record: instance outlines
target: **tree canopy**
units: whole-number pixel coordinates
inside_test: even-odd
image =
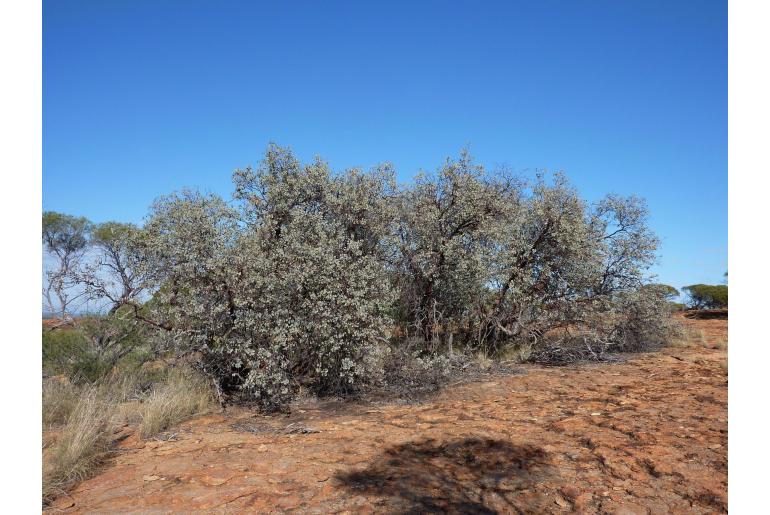
[[[728,285],[717,285],[695,284],[683,288],[689,298],[690,307],[697,309],[711,309],[724,308],[728,306]]]

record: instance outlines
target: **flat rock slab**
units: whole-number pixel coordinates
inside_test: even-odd
[[[48,507],[47,513],[402,513],[406,512],[493,513],[720,513],[727,509],[727,380],[724,350],[705,348],[671,348],[616,364],[562,368],[527,367],[527,374],[456,386],[419,405],[341,405],[340,410],[312,402],[288,418],[263,416],[244,410],[208,416],[181,425],[170,440],[141,442],[135,436],[124,439],[116,457],[100,474],[84,482]],[[717,322],[726,321],[708,320],[710,331]]]

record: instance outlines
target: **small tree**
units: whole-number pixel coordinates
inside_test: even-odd
[[[725,308],[728,304],[728,285],[715,285],[695,284],[683,288],[689,298],[690,307],[696,309],[712,309]]]
[[[151,285],[150,271],[141,266],[142,253],[140,249],[141,241],[141,232],[135,225],[116,222],[107,222],[93,226],[91,232],[90,247],[92,251],[91,259],[82,263],[74,272],[77,281],[85,286],[85,293],[89,299],[108,303],[108,314],[112,315],[123,306],[131,306],[138,308],[140,299]]]
[[[717,285],[712,287],[710,291],[711,303],[714,308],[724,308],[728,307],[728,285]]]
[[[42,214],[42,239],[43,247],[55,261],[54,267],[46,271],[47,283],[44,288],[43,293],[48,311],[64,322],[71,321],[71,310],[73,303],[85,296],[85,291],[76,289],[78,283],[74,275],[87,250],[92,225],[85,217],[76,217],[51,211],[47,211]]]

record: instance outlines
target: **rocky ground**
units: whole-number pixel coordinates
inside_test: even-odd
[[[233,410],[190,421],[146,443],[131,434],[122,443],[118,455],[101,474],[86,481],[48,507],[49,513],[240,513],[426,513],[718,513],[727,511],[727,319],[685,320],[695,330],[690,346],[669,348],[619,363],[558,368],[523,366],[521,374],[491,377],[483,382],[451,386],[430,400],[414,405],[310,402],[297,406],[291,415],[266,417],[247,410]]]

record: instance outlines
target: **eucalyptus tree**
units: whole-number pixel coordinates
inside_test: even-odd
[[[43,294],[48,311],[64,322],[71,320],[71,309],[74,303],[79,301],[85,296],[85,292],[77,288],[77,282],[72,275],[84,258],[88,245],[92,225],[86,218],[73,216],[50,211],[45,211],[42,216],[42,239],[43,247],[55,261],[54,266],[46,271],[46,283],[43,290]]]
[[[690,306],[695,309],[702,309],[707,308],[712,309],[728,307],[728,285],[713,285],[697,284],[683,287],[683,291],[687,294]]]
[[[140,248],[141,230],[133,224],[114,222],[106,222],[92,226],[89,244],[89,259],[83,261],[73,272],[74,279],[84,286],[84,293],[90,300],[106,303],[110,315],[115,314],[123,305],[138,309],[151,284],[147,270],[141,265],[142,255]]]

